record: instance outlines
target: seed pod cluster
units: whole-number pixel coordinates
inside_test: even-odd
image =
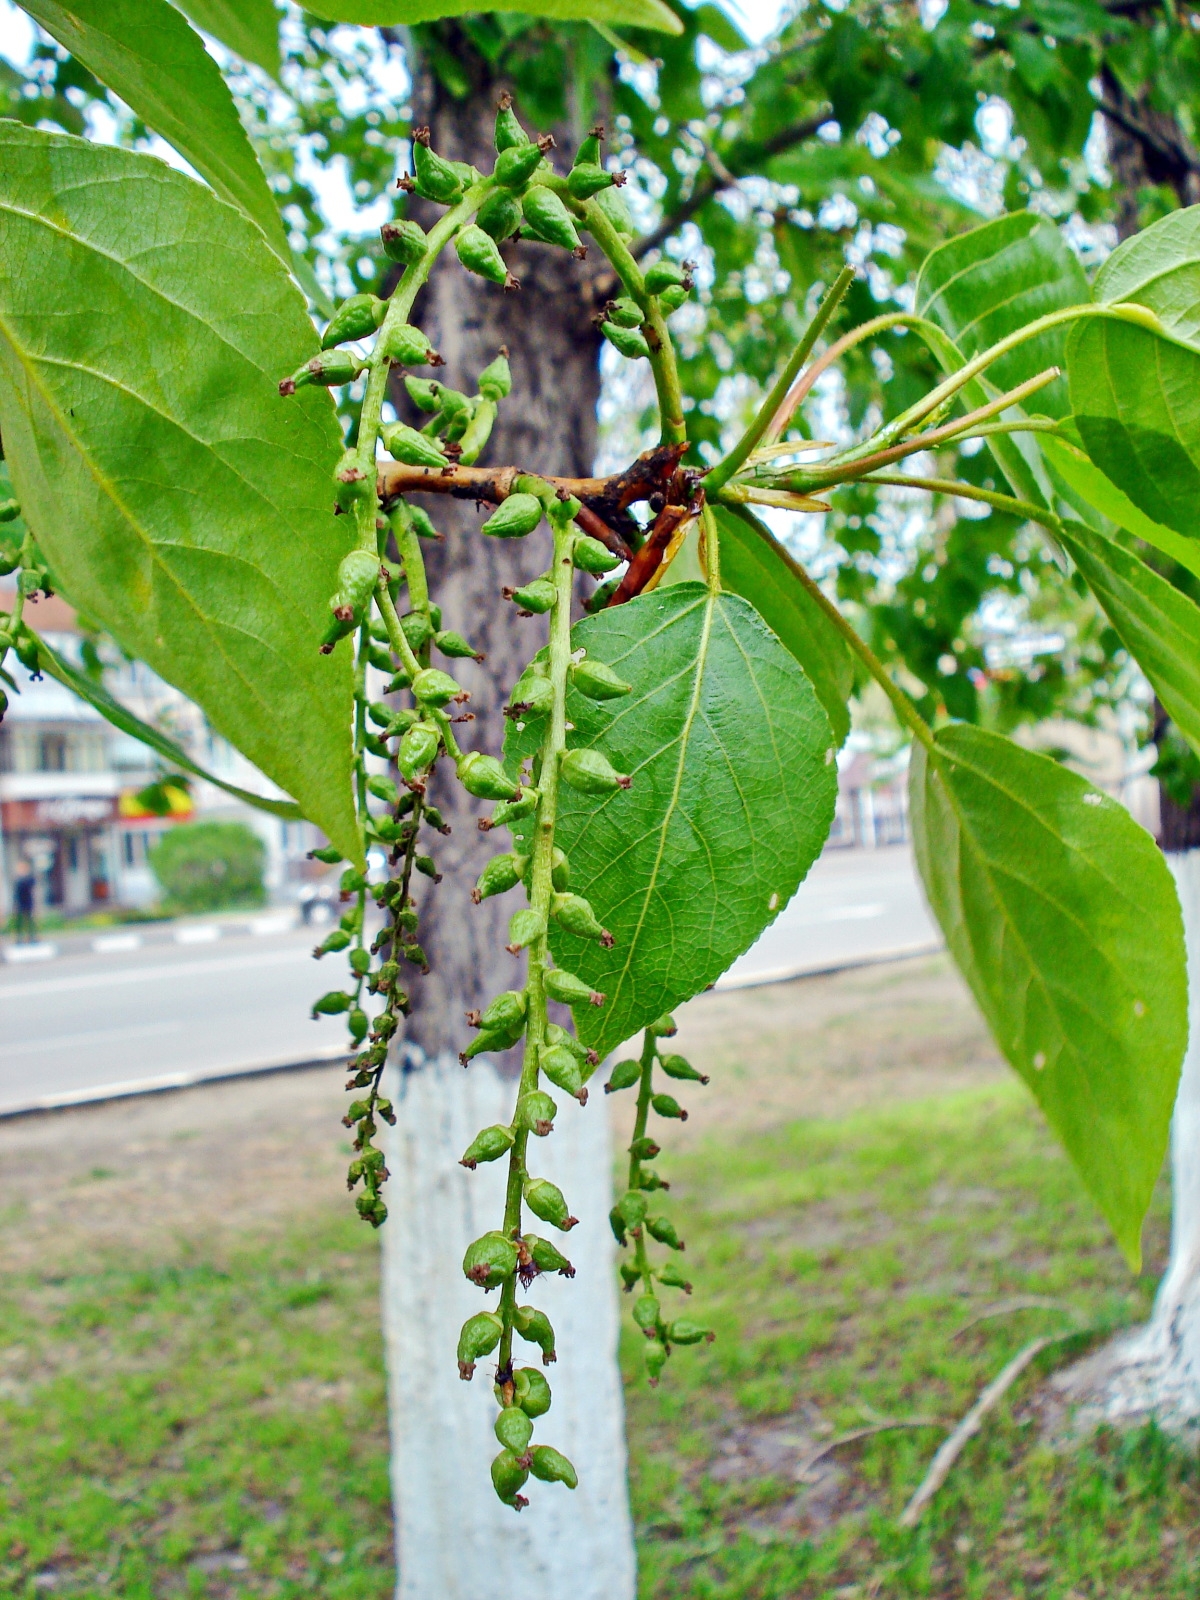
[[[638,1104],[629,1162],[627,1188],[610,1213],[610,1223],[619,1245],[633,1248],[633,1258],[622,1263],[620,1269],[626,1293],[639,1292],[633,1307],[633,1320],[646,1339],[644,1362],[650,1384],[656,1385],[674,1346],[713,1340],[714,1331],[689,1318],[670,1317],[663,1311],[654,1284],[692,1293],[692,1285],[670,1258],[656,1265],[648,1249],[648,1238],[665,1245],[674,1253],[686,1249],[672,1221],[647,1197],[669,1189],[669,1184],[647,1164],[661,1153],[657,1141],[647,1133],[650,1112],[669,1119],[686,1120],[687,1113],[670,1094],[655,1089],[654,1074],[656,1067],[670,1079],[705,1084],[709,1081],[679,1054],[663,1051],[662,1042],[677,1032],[673,1017],[663,1016],[646,1030],[640,1060],[631,1058],[616,1062],[605,1085],[605,1094],[638,1088]]]

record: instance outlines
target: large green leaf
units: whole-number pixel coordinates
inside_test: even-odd
[[[219,40],[244,60],[257,64],[278,80],[280,69],[279,34],[279,14],[272,0],[175,0],[179,7],[195,25]]]
[[[516,12],[557,21],[577,21],[637,27],[674,34],[682,33],[682,24],[660,0],[503,0],[499,3],[484,4],[479,0],[320,0],[312,9],[323,19],[371,25],[407,25],[475,12]]]
[[[765,526],[749,512],[735,514],[722,506],[713,509],[719,528],[721,581],[725,587],[749,601],[805,670],[827,715],[839,748],[850,731],[849,701],[854,685],[854,672],[848,646],[796,578],[787,555]]]
[[[39,636],[37,643],[39,668],[57,679],[95,709],[116,728],[140,741],[174,767],[195,775],[254,807],[288,820],[303,819],[303,813],[294,802],[259,795],[227,782],[196,763],[183,747],[160,730],[146,723],[130,711],[103,686],[74,667]]]
[[[1155,311],[1169,335],[1200,348],[1200,205],[1174,211],[1118,246],[1102,265],[1094,284],[1095,299],[1101,303],[1135,302]]]
[[[232,96],[214,60],[181,14],[166,0],[20,0],[35,20],[182,154],[221,195],[239,207],[261,227],[274,248],[290,260],[282,220],[263,171],[239,119]]]
[[[1051,221],[1027,212],[1011,213],[954,238],[932,251],[921,267],[916,288],[915,310],[943,327],[967,360],[1041,316],[1091,299],[1090,291],[1080,265]],[[1052,366],[1064,366],[1066,332],[1056,328],[1025,342],[993,364],[983,378],[967,386],[963,398],[976,407]],[[1028,437],[997,435],[989,438],[989,448],[1017,495],[1037,503],[1047,503],[1047,487],[1035,444]],[[1056,381],[1038,393],[1035,403],[1037,411],[1059,417],[1069,410],[1065,383]]]
[[[1139,558],[1125,534],[1116,539],[1080,523],[1064,523],[1059,536],[1129,651],[1136,658],[1181,734],[1200,752],[1200,607]]]
[[[569,856],[572,889],[587,897],[616,942],[609,950],[551,928],[554,957],[608,996],[603,1008],[583,1007],[575,1018],[585,1044],[605,1053],[662,1013],[712,983],[787,904],[825,842],[836,798],[836,768],[830,726],[811,685],[795,661],[746,600],[686,581],[657,591],[578,623],[571,640],[636,686],[630,695],[598,704],[572,692],[568,706],[572,745],[600,747],[633,781],[632,789],[595,799],[562,787],[556,839]]]
[[[317,343],[301,297],[256,226],[205,188],[150,157],[0,121],[0,429],[18,498],[64,591],[134,654],[200,704],[211,721],[348,853],[359,853],[350,779],[351,672],[344,648],[327,658],[316,648],[348,534],[332,514],[331,477],[341,445],[329,395],[305,389],[286,403],[277,396],[277,378],[311,356]]]
[[[1068,342],[1067,360],[1076,424],[1089,456],[1147,517],[1186,537],[1200,537],[1200,352],[1134,323],[1108,318],[1091,318],[1076,327]]]
[[[951,950],[1006,1056],[1036,1097],[1132,1264],[1140,1262],[1140,1226],[1162,1164],[1187,1030],[1187,984],[1181,915],[1170,874],[1153,840],[1120,804],[1056,762],[979,728],[959,724],[939,731],[933,755],[916,743],[910,773],[910,805],[916,855],[925,889]]]

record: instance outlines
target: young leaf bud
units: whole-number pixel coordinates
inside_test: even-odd
[[[402,738],[397,751],[397,768],[406,779],[414,780],[429,767],[437,756],[440,740],[440,732],[434,724],[419,722],[412,726]]]
[[[506,946],[510,953],[514,954],[541,938],[546,932],[545,920],[531,908],[525,908],[514,913],[510,921],[509,930],[509,940]]]
[[[498,153],[516,146],[524,145],[530,142],[513,109],[512,96],[506,92],[499,97],[494,133],[494,146]]]
[[[543,980],[547,997],[570,1006],[576,1006],[588,1003],[599,1005],[604,1003],[605,996],[593,990],[575,975],[559,968],[546,970]]]
[[[656,1386],[667,1361],[669,1352],[663,1344],[656,1340],[647,1344],[644,1350],[644,1358],[648,1379],[651,1386]]]
[[[584,1103],[588,1095],[584,1088],[579,1064],[572,1052],[560,1045],[542,1048],[539,1053],[539,1068],[548,1081]]]
[[[607,309],[609,321],[622,328],[636,328],[641,326],[644,320],[644,314],[635,301],[627,297],[622,297],[610,303]]]
[[[543,152],[539,144],[528,141],[523,144],[512,144],[499,152],[493,171],[493,179],[498,187],[519,193],[523,190],[543,159]]]
[[[512,853],[505,853],[494,857],[488,862],[476,883],[472,896],[473,901],[478,904],[484,899],[512,890],[521,880],[522,865],[529,859]]]
[[[534,1215],[565,1232],[577,1225],[578,1219],[571,1216],[562,1192],[556,1185],[544,1178],[528,1178],[523,1185],[523,1194],[525,1202]]]
[[[629,776],[618,773],[604,755],[597,750],[580,748],[567,751],[562,757],[560,771],[563,780],[578,792],[589,795],[598,795],[630,788],[632,780]]]
[[[528,1342],[538,1345],[543,1353],[543,1364],[548,1365],[556,1361],[555,1336],[551,1323],[545,1313],[531,1306],[519,1306],[514,1310],[514,1326],[517,1333]]]
[[[523,219],[536,238],[570,251],[583,253],[583,248],[569,212],[560,197],[545,186],[535,186],[525,193],[522,200]]]
[[[636,1059],[627,1058],[614,1065],[604,1089],[606,1094],[630,1088],[639,1083],[641,1075],[641,1065]]]
[[[673,1054],[659,1056],[659,1065],[666,1075],[677,1080],[695,1081],[705,1085],[709,1082],[708,1076],[702,1074],[694,1068],[681,1056]]]
[[[669,1261],[657,1270],[656,1275],[661,1283],[667,1286],[679,1288],[688,1294],[692,1293],[693,1286],[684,1276],[677,1266]]]
[[[462,265],[469,271],[501,286],[508,287],[516,282],[509,272],[495,240],[490,234],[478,225],[470,225],[461,231],[455,241],[456,252]]]
[[[459,1164],[473,1171],[479,1162],[489,1162],[499,1159],[508,1152],[514,1141],[514,1135],[511,1129],[500,1125],[494,1125],[482,1130],[471,1143],[461,1159]]]
[[[682,1345],[696,1344],[702,1341],[711,1342],[715,1339],[715,1332],[690,1319],[683,1318],[672,1321],[666,1331],[666,1337],[670,1343]]]
[[[602,190],[611,186],[619,180],[624,183],[624,174],[616,174],[608,172],[598,165],[576,162],[568,176],[567,183],[570,193],[577,199],[585,201]]]
[[[463,1273],[470,1281],[487,1290],[497,1287],[515,1272],[517,1263],[517,1249],[512,1240],[499,1231],[492,1231],[471,1242],[463,1258]]]
[[[561,1482],[572,1490],[577,1487],[578,1481],[576,1472],[570,1461],[558,1451],[547,1445],[533,1446],[530,1452],[530,1469],[535,1477],[544,1482]]]
[[[464,187],[462,177],[455,165],[439,156],[430,147],[430,132],[426,126],[414,129],[412,150],[416,193],[422,198],[446,205],[454,204],[461,196]]]
[[[324,331],[321,342],[321,349],[326,350],[344,342],[358,340],[368,337],[377,330],[383,321],[387,310],[386,302],[369,293],[361,293],[352,296],[342,303]]]
[[[520,786],[506,773],[502,764],[498,759],[478,751],[471,751],[462,756],[457,768],[457,776],[468,793],[480,799],[515,801],[521,794]]]
[[[541,501],[531,494],[519,493],[508,496],[482,526],[481,532],[488,536],[502,538],[524,537],[534,530],[542,518],[543,510]]]
[[[513,1375],[515,1403],[529,1416],[534,1419],[545,1414],[551,1407],[551,1393],[549,1384],[542,1372],[536,1368],[517,1368]]]
[[[633,1318],[636,1325],[649,1337],[654,1336],[660,1320],[660,1308],[658,1300],[651,1294],[643,1294],[635,1303],[633,1309]]]
[[[600,541],[585,535],[577,537],[572,548],[572,558],[576,567],[593,575],[602,576],[620,565],[620,559],[607,549]]]
[[[533,1424],[528,1414],[516,1405],[501,1410],[494,1423],[494,1431],[498,1442],[515,1456],[522,1456],[528,1447],[533,1433]]]
[[[601,326],[601,331],[606,340],[623,356],[628,359],[649,358],[650,350],[647,340],[639,328],[623,328],[610,321],[605,321]]]
[[[516,1110],[515,1119],[518,1125],[525,1127],[537,1137],[545,1137],[551,1132],[557,1111],[557,1106],[550,1096],[541,1091],[533,1091],[519,1098]]]
[[[407,465],[422,467],[439,468],[449,465],[447,457],[432,439],[408,425],[397,422],[383,425],[380,434],[384,447],[395,460]]]
[[[651,1104],[656,1113],[662,1117],[686,1121],[688,1114],[671,1095],[659,1093],[652,1096]]]
[[[496,1349],[503,1332],[503,1324],[499,1316],[491,1312],[481,1312],[471,1317],[463,1324],[458,1341],[457,1356],[460,1378],[469,1381],[473,1375],[475,1363]]]
[[[573,686],[588,698],[599,701],[620,697],[632,691],[632,686],[623,680],[605,663],[586,657],[571,669],[570,678]]]
[[[543,1273],[557,1272],[561,1276],[572,1279],[575,1275],[575,1270],[570,1262],[551,1242],[533,1234],[526,1234],[523,1241],[527,1252],[534,1265]]]
[[[310,385],[338,386],[350,383],[365,369],[366,363],[346,350],[330,350],[313,357],[289,377],[281,380],[278,387],[280,395],[285,397],[294,393],[296,389]]]
[[[483,656],[460,634],[452,630],[441,630],[435,636],[434,642],[439,652],[450,658],[483,660]]]
[[[668,1218],[662,1216],[648,1219],[645,1224],[646,1231],[656,1240],[676,1250],[682,1250],[686,1247],[679,1238],[673,1225]]]
[[[408,395],[418,409],[427,414],[432,415],[440,410],[439,397],[441,386],[434,380],[416,377],[406,373],[403,381]],[[416,508],[409,506],[409,513],[414,515]]]
[[[664,257],[645,268],[644,280],[647,293],[658,295],[671,286],[690,286],[690,272],[685,266]]]
[[[413,681],[412,690],[415,699],[424,706],[443,707],[462,693],[460,685],[448,674],[438,669],[430,667],[421,671]]]
[[[497,403],[511,394],[512,378],[506,352],[503,351],[479,374],[478,383],[480,395]]]
[[[384,358],[398,365],[440,365],[440,360],[432,350],[428,337],[419,329],[409,324],[398,324],[387,330],[383,338],[380,353]]]
[[[495,1491],[500,1500],[518,1510],[528,1502],[518,1492],[525,1484],[529,1476],[529,1469],[520,1465],[518,1459],[511,1451],[503,1450],[491,1462],[491,1477]]]
[[[380,231],[384,250],[389,259],[405,265],[415,264],[423,258],[428,245],[427,236],[417,222],[409,220],[401,220],[383,224]]]
[[[677,1022],[671,1014],[666,1013],[649,1026],[647,1030],[653,1038],[672,1037],[678,1032]]]
[[[551,902],[551,914],[557,922],[569,932],[581,937],[598,940],[605,948],[611,948],[614,937],[599,923],[589,902],[581,896],[570,893],[554,893]]]

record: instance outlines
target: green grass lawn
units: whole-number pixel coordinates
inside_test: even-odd
[[[1131,1280],[1073,1175],[1016,1085],[703,1145],[669,1164],[696,1290],[688,1309],[718,1330],[714,1345],[676,1352],[657,1391],[640,1377],[640,1336],[628,1329],[624,1350],[643,1596],[728,1600],[839,1596],[1043,1597],[1195,1596],[1200,1588],[1200,1476],[1192,1462],[1153,1433],[1097,1439],[1077,1451],[1057,1454],[1040,1441],[1037,1382],[1064,1352],[1048,1352],[985,1425],[914,1535],[893,1526],[942,1435],[933,1430],[888,1432],[837,1448],[799,1481],[809,1457],[832,1438],[876,1420],[927,1415],[955,1419],[1026,1339],[1070,1326],[1067,1310],[1020,1309],[954,1333],[994,1301],[1039,1295],[1063,1303],[1088,1327],[1116,1327],[1146,1314],[1154,1279]],[[239,1246],[157,1270],[97,1259],[86,1272],[28,1271],[0,1289],[0,1595],[385,1598],[393,1583],[375,1241],[344,1212],[286,1235],[274,1223]],[[1148,1231],[1150,1266],[1161,1269],[1167,1232],[1162,1195]]]

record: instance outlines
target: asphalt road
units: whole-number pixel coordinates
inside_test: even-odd
[[[37,1104],[51,1106],[89,1097],[177,1086],[222,1074],[318,1060],[344,1053],[344,1031],[341,1019],[310,1020],[308,1007],[328,981],[310,957],[314,933],[301,929],[279,932],[280,918],[267,918],[250,927],[160,929],[135,949],[130,935],[85,942],[62,941],[58,954],[43,961],[0,964],[0,1115]],[[758,943],[722,979],[720,987],[766,982],[937,946],[938,937],[920,896],[907,848],[829,853],[819,861],[795,898]]]

